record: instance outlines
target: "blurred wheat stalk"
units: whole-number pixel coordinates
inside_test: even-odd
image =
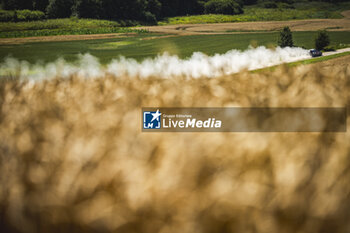
[[[252,107],[256,106],[277,107],[337,107],[348,106],[350,102],[350,68],[346,67],[323,70],[318,66],[290,69],[283,67],[271,73],[259,74],[242,73],[232,76],[213,79],[165,79],[160,78],[142,79],[103,77],[96,79],[86,79],[75,77],[34,83],[13,81],[1,82],[0,87],[0,226],[2,232],[133,232],[160,233],[181,232],[185,233],[202,232],[261,232],[265,233],[302,232],[350,232],[350,133],[207,133],[141,134],[141,107],[147,106],[166,107],[230,107],[235,106]]]

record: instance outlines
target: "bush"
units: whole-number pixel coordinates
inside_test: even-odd
[[[43,12],[39,11],[22,10],[16,11],[12,11],[0,10],[0,22],[9,22],[28,21],[32,21],[41,20],[45,18],[45,14]]]
[[[330,44],[330,39],[328,33],[325,31],[319,31],[319,32],[315,40],[315,47],[317,50],[321,50],[323,49]]]
[[[18,21],[30,21],[41,20],[45,18],[45,14],[43,12],[39,11],[22,10],[17,12]]]
[[[257,0],[243,0],[243,4],[246,5],[252,5],[257,3]]]
[[[289,27],[284,27],[280,33],[280,39],[279,37],[278,45],[283,48],[284,47],[293,47],[294,45],[292,35],[292,33]]]
[[[0,22],[8,22],[13,21],[14,13],[13,11],[0,10]]]
[[[292,4],[296,2],[297,1],[291,0],[277,0],[277,2],[289,4]]]
[[[278,8],[287,9],[294,9],[296,8],[292,5],[287,3],[282,3],[284,2],[280,3],[276,6],[278,6]]]
[[[328,52],[329,51],[336,51],[336,48],[333,46],[326,46],[324,49],[324,51]]]
[[[205,9],[205,13],[210,14],[221,14],[232,15],[244,13],[241,5],[235,1],[233,0],[210,0],[204,5]]]

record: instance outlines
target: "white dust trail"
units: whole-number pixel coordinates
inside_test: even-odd
[[[94,57],[88,54],[80,55],[78,61],[74,63],[68,63],[63,59],[59,59],[53,63],[32,65],[25,61],[21,61],[11,58],[6,58],[4,62],[0,65],[0,76],[15,76],[23,79],[27,78],[37,80],[54,78],[55,77],[68,77],[72,75],[76,75],[89,78],[101,77],[107,74],[117,77],[123,76],[144,78],[155,77],[168,78],[180,76],[190,78],[208,77],[212,78],[236,73],[245,70],[252,70],[305,59],[309,57],[308,51],[301,48],[284,48],[268,49],[264,47],[250,48],[244,51],[232,50],[224,54],[217,54],[213,56],[208,56],[200,52],[195,52],[189,59],[181,59],[177,56],[167,54],[159,55],[154,58],[148,58],[140,62],[122,57],[112,60],[108,65],[103,65]]]

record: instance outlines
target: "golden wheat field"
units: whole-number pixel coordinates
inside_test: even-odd
[[[195,79],[183,78],[166,79],[155,77],[147,79],[109,76],[91,79],[76,77],[35,82],[29,81],[8,81],[0,83],[0,224],[1,232],[35,233],[40,232],[62,232],[179,233],[256,233],[350,233],[350,133],[141,133],[141,107],[167,107],[339,107],[350,106],[350,68],[347,62],[325,68],[320,65],[289,68],[283,66],[272,72],[254,73],[246,72],[214,79],[204,78]]]

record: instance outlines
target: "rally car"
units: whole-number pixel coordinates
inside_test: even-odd
[[[311,49],[309,52],[312,57],[317,57],[322,56],[322,52],[316,49]]]

